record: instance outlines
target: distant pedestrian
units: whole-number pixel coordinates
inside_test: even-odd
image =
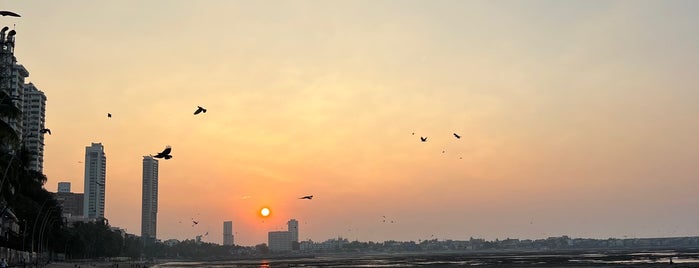
[[[5,258],[2,258],[1,262],[0,260],[0,267],[3,268],[7,268],[8,266],[8,264]]]

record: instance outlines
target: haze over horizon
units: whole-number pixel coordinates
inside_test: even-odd
[[[190,239],[208,232],[205,242],[222,243],[222,221],[232,220],[236,245],[266,244],[268,231],[283,229],[290,218],[299,220],[299,239],[319,241],[340,236],[364,241],[486,238],[541,238],[564,235],[591,238],[699,236],[699,196],[695,193],[699,182],[699,93],[696,75],[699,71],[699,2],[693,1],[251,1],[99,1],[5,1],[2,9],[22,14],[21,18],[0,17],[1,23],[17,30],[15,57],[31,73],[27,80],[46,93],[46,125],[53,133],[45,138],[44,172],[51,192],[60,181],[72,182],[72,192],[82,192],[85,146],[101,141],[107,154],[106,215],[110,224],[140,235],[142,155],[154,155],[170,144],[173,158],[159,161],[158,239]],[[265,205],[273,211],[263,222],[257,212]],[[207,114],[192,115],[197,106],[207,107]],[[189,219],[196,218],[201,222],[192,228]],[[382,223],[382,215],[396,222]],[[313,200],[297,199],[312,194]]]

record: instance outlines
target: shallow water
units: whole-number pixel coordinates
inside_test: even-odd
[[[604,252],[596,253],[587,252],[583,253],[525,253],[521,254],[505,253],[500,254],[494,253],[483,254],[471,253],[439,253],[363,255],[321,256],[313,258],[265,259],[210,262],[170,262],[157,265],[154,267],[167,268],[204,267],[465,267],[469,266],[486,267],[490,266],[505,267],[598,267],[656,267],[669,265],[671,257],[674,264],[682,264],[682,267],[699,267],[699,253],[680,253],[672,251],[663,251],[661,252],[637,252],[615,253]]]

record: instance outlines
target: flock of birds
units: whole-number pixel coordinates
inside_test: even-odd
[[[429,137],[426,137],[420,136],[420,141],[423,142],[427,142],[428,138]],[[453,133],[453,136],[457,139],[461,139],[461,135],[457,134],[458,133]],[[446,150],[442,150],[442,153],[446,153]],[[459,159],[463,159],[463,157],[459,157]],[[415,135],[414,131],[412,134],[413,135]]]
[[[155,154],[156,155],[150,155],[155,158],[167,160],[172,159],[172,147],[168,145],[164,150]],[[197,108],[192,115],[198,115],[202,113],[206,113],[207,109],[198,105]],[[382,216],[382,223],[395,223],[395,221],[386,218],[386,216]],[[306,195],[298,198],[304,200],[312,200],[314,196],[312,195]],[[51,135],[51,129],[46,128],[39,130],[43,134],[47,134]],[[198,225],[200,221],[193,218],[191,220],[191,226],[194,227]],[[420,142],[428,142],[428,137],[420,136]],[[457,139],[459,139],[462,137],[458,134],[453,132],[453,136]],[[107,118],[112,118],[113,115],[111,113],[107,113]],[[207,231],[203,236],[207,236],[209,231]],[[411,135],[415,135],[414,131]],[[441,153],[445,153],[444,149]]]

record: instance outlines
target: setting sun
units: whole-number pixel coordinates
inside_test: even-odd
[[[260,210],[260,212],[261,216],[266,217],[270,215],[270,209],[266,207],[265,207]]]

